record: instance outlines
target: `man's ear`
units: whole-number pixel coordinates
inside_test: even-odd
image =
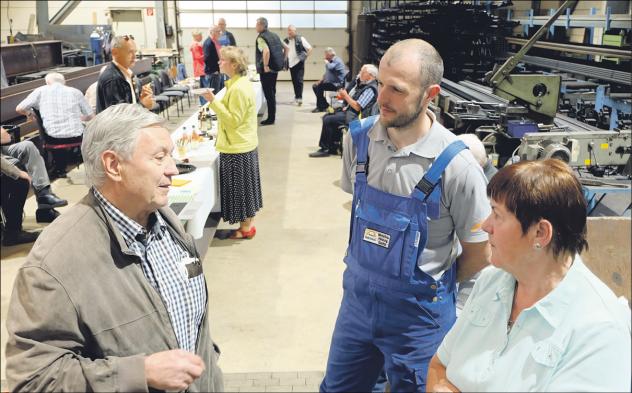
[[[425,95],[425,100],[424,104],[426,104],[430,102],[436,97],[437,97],[441,90],[440,85],[436,84],[433,84],[426,88]]]
[[[117,182],[122,180],[121,171],[121,162],[119,156],[114,152],[110,150],[105,150],[101,155],[101,159],[104,170],[105,175],[113,181]]]

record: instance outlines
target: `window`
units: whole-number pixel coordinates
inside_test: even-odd
[[[180,16],[180,23],[184,26],[191,28],[209,28],[213,23],[213,17],[212,13],[202,13],[198,12],[192,13],[187,13],[183,12]]]
[[[281,26],[285,28],[286,27],[291,24],[298,28],[313,28],[314,24],[314,14],[312,13],[297,14],[291,13],[282,13],[281,16]]]
[[[259,17],[263,17],[267,19],[268,23],[268,28],[273,29],[280,28],[280,13],[273,14],[252,12],[247,14],[248,20],[248,28],[256,28],[256,21]]]
[[[314,1],[281,1],[281,10],[286,11],[314,11]]]
[[[225,18],[229,28],[245,28],[254,29],[257,17],[265,17],[268,21],[269,27],[274,29],[287,27],[290,23],[299,28],[347,28],[347,20],[348,4],[347,0],[327,1],[316,0],[312,1],[277,1],[273,0],[259,1],[252,1],[214,0],[212,1],[177,1],[180,13],[180,23],[182,28],[192,28],[209,27],[220,17]]]
[[[347,28],[347,14],[327,14],[315,13],[315,28]]]

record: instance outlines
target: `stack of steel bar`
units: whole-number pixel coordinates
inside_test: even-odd
[[[395,7],[373,11],[375,22],[370,38],[371,43],[368,61],[377,64],[388,47],[397,41],[409,38],[421,38],[431,43],[440,53],[444,62],[444,76],[452,80],[481,79],[487,71],[493,68],[495,58],[503,54],[506,48],[505,36],[509,34],[517,23],[503,20],[487,12],[488,6],[444,1],[432,1],[430,2],[401,2]]]

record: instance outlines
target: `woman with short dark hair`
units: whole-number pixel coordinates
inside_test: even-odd
[[[492,213],[483,224],[492,248],[492,268],[484,272],[477,282],[458,320],[446,336],[430,363],[428,374],[428,391],[629,391],[631,384],[630,320],[629,307],[619,302],[614,293],[584,265],[579,255],[586,247],[586,203],[580,183],[566,163],[555,159],[539,161],[525,161],[503,168],[489,182],[487,192],[491,200]]]

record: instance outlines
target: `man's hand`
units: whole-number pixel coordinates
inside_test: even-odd
[[[157,389],[169,391],[183,391],[187,389],[193,381],[200,377],[205,368],[205,364],[199,356],[184,350],[178,349],[154,353],[145,358],[145,376],[148,386]]]
[[[151,110],[153,107],[155,103],[153,96],[153,91],[150,83],[142,87],[140,96],[140,100],[143,106],[149,110]]]
[[[456,387],[447,381],[441,381],[430,388],[428,391],[433,392],[441,393],[454,392],[461,392]]]
[[[269,73],[271,70],[269,66],[265,65],[264,67],[264,71],[265,73]]]
[[[27,180],[29,183],[29,185],[32,181],[32,178],[30,176],[27,172],[23,171],[20,170],[19,174],[18,175],[19,178]]]
[[[329,64],[329,60],[325,58],[324,60],[324,64],[327,64],[325,65]]]
[[[12,138],[10,134],[8,132],[4,127],[0,127],[0,144],[3,145],[8,144],[11,142]]]

